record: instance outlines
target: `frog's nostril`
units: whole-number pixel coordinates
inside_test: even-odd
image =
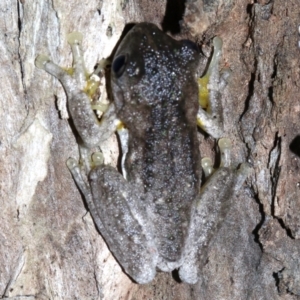
[[[119,56],[115,58],[112,65],[112,69],[116,76],[119,77],[122,75],[125,69],[126,62],[127,60],[127,56],[125,55],[119,55]]]

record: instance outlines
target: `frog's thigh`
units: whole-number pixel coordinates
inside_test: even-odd
[[[104,230],[99,229],[106,241],[111,251],[129,276],[139,283],[145,283],[149,282],[155,277],[158,254],[146,220],[146,208],[141,205],[141,194],[133,187],[112,167],[102,165],[92,170],[89,177],[90,184],[93,196],[94,206],[94,212],[91,212],[94,218],[100,218],[102,225],[103,223]]]
[[[218,226],[225,216],[229,206],[232,191],[234,184],[234,172],[228,168],[220,168],[210,177],[208,181],[203,187],[200,195],[196,202],[196,208],[191,222],[190,235],[189,235],[185,250],[184,261],[179,271],[180,278],[185,282],[192,284],[196,283],[198,279],[198,271],[199,265],[203,266],[207,256],[207,246],[212,236],[216,233]]]

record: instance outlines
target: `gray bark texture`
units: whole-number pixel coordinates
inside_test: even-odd
[[[11,299],[218,299],[300,299],[300,122],[299,86],[300,62],[298,24],[300,16],[300,0],[262,0],[188,0],[184,1],[146,0],[76,0],[72,1],[52,0],[0,0],[0,92],[0,204],[0,298]],[[210,245],[208,259],[200,271],[201,277],[196,285],[181,284],[172,274],[158,273],[154,281],[146,285],[137,285],[128,278],[111,254],[95,227],[84,201],[65,164],[68,157],[78,158],[78,148],[65,106],[65,94],[59,82],[45,72],[36,68],[33,62],[38,54],[45,54],[62,66],[70,66],[72,58],[66,36],[69,32],[78,31],[84,34],[83,46],[88,69],[91,70],[100,59],[109,56],[119,39],[125,25],[144,21],[155,23],[177,38],[189,38],[209,50],[211,39],[216,35],[222,37],[224,44],[222,67],[230,67],[232,76],[223,98],[224,113],[230,116],[225,125],[225,132],[234,145],[233,160],[237,162],[249,161],[254,168],[243,187],[233,199],[229,213]],[[118,158],[118,143],[113,136],[107,143],[107,150],[104,154],[106,163],[116,165]],[[200,134],[202,155],[215,157],[215,141]],[[106,96],[103,81],[101,97]]]

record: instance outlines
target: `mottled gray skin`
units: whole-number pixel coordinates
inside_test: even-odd
[[[120,44],[114,56],[111,73],[114,102],[104,115],[104,121],[99,125],[94,119],[88,98],[76,84],[78,81],[47,59],[40,59],[43,69],[55,76],[62,82],[68,96],[69,110],[85,149],[100,143],[114,130],[120,127],[120,121],[125,130],[119,130],[121,144],[123,151],[123,177],[115,168],[101,164],[91,169],[86,182],[78,165],[72,160],[68,164],[76,182],[84,195],[96,225],[116,258],[129,276],[139,283],[148,283],[154,278],[157,268],[166,272],[179,268],[179,277],[187,283],[197,283],[199,266],[203,265],[207,254],[207,245],[225,216],[232,194],[244,180],[246,172],[241,174],[229,167],[228,154],[221,157],[222,165],[209,179],[200,192],[201,171],[200,156],[196,120],[199,108],[198,99],[198,90],[195,74],[200,58],[192,43],[175,40],[163,33],[153,24],[141,23],[131,29]],[[218,64],[212,72],[215,92],[219,90]],[[74,56],[74,67],[81,71],[81,58]]]
[[[148,205],[151,213],[159,255],[169,261],[176,261],[180,259],[187,234],[191,212],[191,204],[199,192],[201,175],[199,144],[197,136],[197,128],[195,122],[198,109],[198,102],[197,85],[195,79],[196,69],[198,65],[198,52],[183,42],[176,41],[163,33],[155,26],[151,24],[141,24],[132,29],[126,36],[115,54],[112,69],[112,88],[117,116],[129,131],[128,152],[125,162],[125,167],[128,174],[128,183],[138,183],[149,200]],[[127,61],[122,65],[123,72],[114,72],[123,58]]]

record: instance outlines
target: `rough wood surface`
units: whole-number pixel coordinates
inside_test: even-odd
[[[299,89],[300,53],[297,47],[299,36],[297,31],[300,13],[300,0],[246,1],[242,0],[186,1],[106,0],[100,1],[13,0],[0,2],[0,92],[0,189],[1,217],[0,228],[0,295],[7,299],[226,299],[299,299],[300,295],[300,187],[300,158]],[[68,157],[78,157],[78,150],[72,130],[67,119],[64,91],[55,79],[34,66],[36,54],[45,53],[63,67],[71,64],[70,49],[66,40],[67,33],[78,30],[84,34],[84,49],[88,69],[92,70],[98,60],[110,55],[126,24],[147,21],[162,25],[163,29],[175,34],[176,38],[187,37],[204,45],[203,50],[207,49],[213,36],[218,35],[224,40],[223,65],[232,69],[232,77],[223,99],[225,113],[232,117],[226,124],[226,134],[234,144],[234,162],[249,161],[253,164],[253,172],[237,196],[233,198],[230,212],[211,245],[208,260],[201,270],[202,277],[198,284],[191,286],[179,282],[169,274],[159,273],[150,285],[135,285],[123,272],[110,253],[94,225],[81,196],[65,164]],[[118,151],[116,139],[112,137],[107,143],[106,162],[116,164]],[[214,139],[202,137],[202,153],[213,156]],[[102,98],[106,96],[103,82]]]

